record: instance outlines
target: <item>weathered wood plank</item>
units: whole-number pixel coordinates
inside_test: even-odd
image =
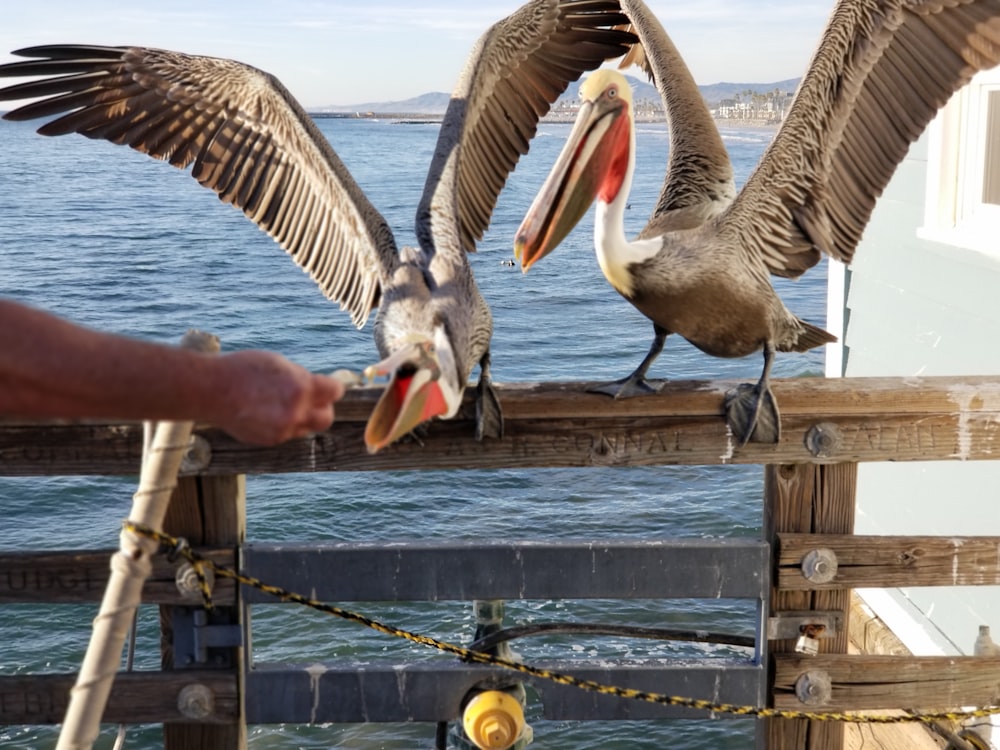
[[[812,496],[815,468],[810,466],[800,466],[783,465],[766,467],[765,472],[764,534],[772,543],[778,531],[789,529],[801,530],[811,528]],[[762,750],[778,747],[794,750],[803,750],[808,747],[809,722],[800,720],[784,720],[768,719],[758,723],[757,749]],[[810,592],[771,590],[769,612],[773,616],[783,611],[805,611],[811,608]],[[794,641],[781,640],[768,642],[768,651],[772,653],[792,652],[794,648]],[[774,688],[769,685],[769,697]]]
[[[814,528],[819,532],[852,532],[854,527],[857,474],[857,463],[818,467],[819,481],[817,492]],[[843,622],[848,624],[851,605],[851,591],[847,589],[834,590],[817,590],[812,593],[812,608],[819,611],[835,611],[844,614]],[[820,652],[830,654],[847,654],[849,649],[849,633],[846,625],[840,632],[821,640]],[[832,728],[828,726],[821,727],[819,741],[813,748],[843,747],[845,734],[843,724]],[[822,744],[824,736],[838,745]]]
[[[779,535],[777,587],[787,591],[926,586],[957,586],[1000,585],[1000,537],[869,536],[785,533]],[[828,583],[812,583],[801,574],[801,561],[809,551],[817,548],[827,548],[835,553],[838,565],[836,577]]]
[[[772,383],[783,417],[801,417],[864,416],[878,413],[919,416],[931,413],[949,414],[961,412],[1000,412],[1000,379],[996,376],[970,376],[966,377],[920,377],[810,378],[773,379]],[[667,383],[657,395],[617,401],[585,390],[595,383],[585,381],[499,384],[498,388],[504,407],[504,417],[513,420],[538,419],[605,418],[612,415],[636,417],[649,416],[695,417],[708,415],[721,416],[723,395],[740,382],[731,380],[675,380]],[[354,389],[337,407],[338,419],[365,422],[381,393],[381,388]],[[467,392],[462,413],[471,418],[474,414],[474,396]]]
[[[75,603],[100,601],[109,576],[109,560],[115,550],[31,552],[0,552],[0,604],[17,603]],[[178,591],[175,582],[175,572],[183,560],[171,563],[162,555],[154,558],[153,572],[143,588],[143,602],[155,604],[182,604],[188,601]],[[213,592],[213,601],[223,606],[235,602],[235,583],[230,579],[219,577]],[[199,548],[199,552],[217,564],[231,568],[235,566],[235,555],[233,549],[211,549]]]
[[[856,592],[852,592],[848,634],[853,653],[876,655],[909,656],[913,654],[894,632],[886,624],[860,597]]]
[[[505,438],[478,443],[472,438],[474,406],[470,393],[456,419],[432,424],[421,444],[406,440],[370,457],[362,443],[364,424],[379,393],[377,388],[353,389],[337,407],[337,422],[329,431],[270,449],[241,445],[214,429],[199,429],[211,446],[211,461],[200,473],[212,475],[354,470],[554,467],[748,463],[828,463],[891,460],[987,459],[1000,457],[1000,378],[932,378],[786,379],[773,382],[784,420],[781,444],[736,447],[725,425],[721,407],[724,392],[736,384],[731,381],[676,381],[656,395],[619,401],[584,392],[588,383],[511,384],[498,386],[506,421]],[[138,425],[76,424],[48,425],[5,422],[0,427],[0,475],[19,476],[51,475],[134,474],[141,454]]]
[[[940,750],[943,745],[939,736],[926,724],[901,724],[883,725],[854,723],[845,725],[845,750],[868,750],[873,746],[881,750]],[[849,653],[910,656],[911,652],[872,610],[860,600],[856,592],[852,592],[851,599],[849,634]],[[961,727],[951,724],[944,724],[947,731],[957,732]]]
[[[962,706],[979,706],[1000,705],[1000,657],[934,657],[822,654],[810,657],[792,654],[775,655],[775,707],[783,709],[828,711],[865,710],[905,707],[914,709],[941,710]],[[795,682],[806,671],[822,671],[830,677],[833,687],[830,699],[806,707],[795,696]]]
[[[765,499],[764,534],[772,543],[784,532],[846,532],[853,531],[857,464],[842,464],[832,466],[806,465],[767,466],[765,473]],[[758,746],[769,748],[778,747],[794,750],[832,750],[844,746],[844,726],[836,723],[785,719],[770,719],[764,721],[758,731]],[[810,610],[840,611],[846,623],[850,599],[850,591],[815,592],[811,591],[788,591],[772,587],[770,602],[770,616],[780,616],[782,612]],[[819,642],[819,649],[826,653],[847,653],[848,638],[846,630]],[[768,650],[776,658],[795,652],[795,639],[769,641]]]
[[[102,720],[109,723],[157,723],[193,720],[182,715],[178,707],[178,695],[186,686],[197,684],[206,686],[213,693],[212,708],[205,718],[198,720],[206,723],[231,722],[236,718],[239,698],[235,674],[216,671],[187,671],[182,673],[158,672],[142,672],[122,673],[116,676]],[[0,676],[0,725],[35,724],[56,724],[63,721],[69,701],[69,693],[76,679],[76,674]]]
[[[226,545],[235,551],[245,541],[246,525],[246,506],[245,477],[241,475],[181,478],[173,495],[162,527],[168,533],[186,538],[192,545]],[[226,723],[211,724],[176,722],[164,726],[164,750],[242,750],[247,744],[247,730],[243,706],[245,661],[243,648],[219,650],[218,659],[210,657],[208,666],[231,668],[235,671],[239,699],[234,713]],[[174,668],[174,652],[173,607],[161,607],[161,661],[164,669]],[[209,625],[243,625],[245,612],[238,592],[233,606],[216,606],[207,616]]]

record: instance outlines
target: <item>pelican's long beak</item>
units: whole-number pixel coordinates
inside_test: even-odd
[[[367,423],[364,437],[368,452],[373,454],[407,434],[420,424],[437,416],[446,416],[450,410],[450,400],[446,383],[441,377],[441,367],[432,343],[426,339],[415,340],[405,345],[385,359],[365,369],[365,376],[369,381],[379,376],[389,376],[390,380]]]
[[[627,109],[616,101],[610,104],[603,99],[583,101],[573,128],[555,164],[515,235],[514,252],[525,272],[537,261],[557,247],[584,215],[597,196],[610,200],[618,193],[628,162],[631,120]]]

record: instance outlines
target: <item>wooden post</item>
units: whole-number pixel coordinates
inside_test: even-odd
[[[163,529],[171,535],[185,538],[192,546],[211,545],[231,545],[235,548],[244,542],[246,528],[245,475],[182,477],[172,498]],[[236,722],[228,724],[170,723],[164,725],[164,750],[244,750],[247,738],[244,704],[244,687],[245,669],[244,648],[233,649],[232,669],[237,672],[239,717]],[[161,607],[161,654],[164,670],[173,669],[173,649],[172,606]],[[216,607],[217,613],[213,615],[212,624],[223,622],[244,626],[244,610],[240,593],[237,588],[236,604],[231,607]],[[212,664],[198,666],[212,668]]]
[[[768,465],[765,470],[764,531],[772,546],[772,556],[777,560],[777,533],[783,532],[851,534],[854,526],[857,463],[827,465],[802,464],[788,465]],[[758,728],[758,745],[773,750],[836,750],[844,745],[844,727],[842,723],[779,719],[767,719],[760,722]],[[820,653],[847,653],[850,600],[850,589],[819,591],[783,591],[773,587],[770,599],[770,613],[772,617],[786,611],[837,611],[842,613],[843,628],[833,637],[820,639]],[[770,641],[769,648],[771,654],[795,652],[795,639]],[[773,696],[773,679],[769,691]]]

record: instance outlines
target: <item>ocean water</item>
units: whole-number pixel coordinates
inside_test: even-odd
[[[220,335],[224,349],[272,348],[316,371],[365,367],[375,356],[370,323],[359,332],[267,236],[180,171],[118,146],[73,137],[43,138],[28,124],[1,122],[0,138],[0,294],[54,311],[85,325],[171,343],[192,325]],[[440,538],[578,539],[757,536],[761,524],[762,468],[729,466],[317,474],[248,477],[248,539],[255,541],[389,540]],[[545,124],[499,200],[492,226],[472,259],[478,282],[494,313],[493,374],[498,382],[617,378],[632,370],[648,349],[652,326],[604,282],[593,255],[589,216],[552,256],[527,275],[500,262],[511,257],[512,235],[569,131],[569,124]],[[135,487],[127,478],[0,478],[0,550],[112,548]],[[437,124],[323,119],[321,129],[404,244],[413,243],[413,217],[437,134]],[[408,659],[433,657],[426,649],[284,605],[254,607],[254,653],[257,663],[314,661],[349,656]],[[538,704],[527,706],[536,746],[550,748],[751,748],[754,728],[750,720],[564,723],[540,721]],[[80,665],[95,607],[17,606],[0,609],[0,675],[68,671]],[[720,601],[508,602],[508,623],[553,618],[711,629],[752,635],[755,615],[746,603]],[[252,748],[425,748],[433,746],[432,725],[252,726],[249,741]],[[358,608],[391,624],[458,643],[472,638],[471,607],[458,603],[398,604]],[[653,370],[652,377],[757,379],[761,357],[722,361],[702,354],[679,338],[671,338]],[[627,218],[631,232],[643,226],[658,193],[666,161],[667,133],[663,126],[641,124],[638,136],[639,163]],[[518,648],[526,659],[685,655],[681,646],[610,639],[538,640]],[[777,283],[791,310],[822,326],[825,313],[825,267],[820,265],[799,282]],[[741,184],[772,137],[771,130],[723,131]],[[0,746],[21,749],[54,747],[57,730],[52,727],[0,727]],[[144,608],[140,621],[137,668],[154,668],[159,659],[155,613]],[[821,352],[780,355],[774,368],[777,377],[821,374]],[[162,745],[158,727],[132,728],[127,747],[146,750]],[[108,727],[97,747],[111,747],[115,730]]]

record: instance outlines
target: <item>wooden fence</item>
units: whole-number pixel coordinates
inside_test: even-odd
[[[720,413],[727,382],[673,382],[660,395],[618,402],[584,392],[586,383],[507,385],[498,387],[506,420],[504,439],[477,442],[472,437],[472,403],[450,422],[435,423],[421,443],[405,442],[375,456],[366,454],[361,436],[378,391],[355,389],[338,405],[336,424],[328,432],[270,449],[247,447],[210,428],[198,429],[164,527],[222,564],[277,578],[293,559],[264,546],[245,544],[245,473],[760,463],[766,468],[761,539],[701,545],[693,540],[601,547],[601,539],[580,547],[515,542],[491,545],[392,545],[396,574],[390,573],[379,545],[306,546],[294,551],[298,574],[282,583],[340,601],[367,598],[316,573],[335,560],[342,581],[364,580],[373,588],[367,599],[391,598],[378,586],[398,574],[400,554],[420,562],[401,568],[420,573],[407,579],[401,600],[608,597],[728,596],[759,600],[760,615],[755,656],[746,662],[674,667],[664,664],[566,672],[636,688],[681,695],[704,689],[717,700],[813,712],[996,704],[1000,658],[847,655],[849,592],[854,587],[1000,585],[1000,538],[878,537],[853,536],[856,464],[863,461],[988,460],[1000,455],[1000,380],[993,378],[777,380],[773,387],[782,411],[782,442],[737,448]],[[497,669],[465,663],[428,668],[413,664],[366,670],[368,687],[361,686],[354,665],[328,665],[321,674],[279,665],[266,670],[249,666],[247,609],[260,596],[220,580],[209,619],[173,582],[177,564],[159,560],[143,600],[162,606],[163,671],[121,674],[104,715],[105,722],[164,723],[165,743],[172,750],[245,746],[247,722],[450,720],[457,718],[462,698]],[[0,424],[0,476],[135,475],[142,454],[139,425],[83,424]],[[79,551],[0,552],[0,603],[99,601],[107,575],[108,552]],[[59,723],[73,675],[0,676],[0,724]],[[531,680],[541,693],[546,714],[564,718],[636,718],[709,715],[704,711],[640,705],[631,700],[601,696],[586,713],[572,697],[578,689]],[[759,722],[758,748],[835,748],[843,745],[843,724],[805,719],[764,719]],[[824,626],[815,656],[795,652],[802,625]],[[318,679],[324,681],[324,703],[305,704]],[[518,559],[518,586],[502,574]],[[524,564],[525,552],[558,566]],[[288,689],[293,701],[262,700]],[[397,691],[403,673],[410,690]],[[685,576],[664,576],[682,566]],[[566,575],[540,575],[539,567]],[[597,565],[594,548],[606,550]]]

